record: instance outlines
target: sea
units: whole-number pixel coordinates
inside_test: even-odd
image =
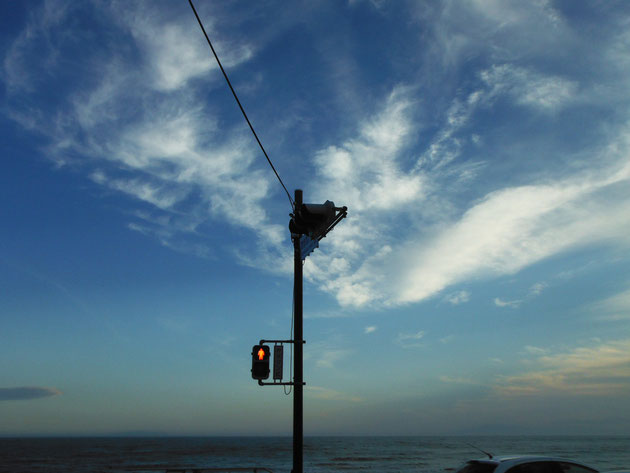
[[[290,473],[292,466],[292,437],[207,437],[145,438],[129,437],[125,438],[0,438],[0,472],[23,473],[49,473],[152,471],[166,471],[170,468],[247,468],[251,470],[263,468],[278,473]],[[304,473],[356,472],[361,473],[450,473],[468,459],[485,457],[477,448],[496,455],[523,454],[563,457],[585,463],[601,471],[630,470],[630,437],[540,436],[468,436],[464,437],[304,437]]]

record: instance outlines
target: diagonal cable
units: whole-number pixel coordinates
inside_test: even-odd
[[[229,87],[246,121],[263,153],[276,176],[286,193],[293,209],[295,206],[290,194],[279,175],[263,146],[252,125],[230,81],[208,36],[201,20],[193,4],[192,0],[188,0],[190,5],[205,37]]]

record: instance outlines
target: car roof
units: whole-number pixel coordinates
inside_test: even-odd
[[[547,456],[527,455],[504,455],[502,456],[494,456],[490,459],[491,458],[483,458],[473,461],[482,462],[497,463],[510,462],[518,463],[522,462],[543,461],[568,461],[572,462],[574,461],[563,458]]]
[[[500,471],[503,471],[513,466],[524,463],[550,461],[569,463],[575,464],[596,471],[594,468],[581,462],[566,458],[546,456],[524,455],[508,455],[504,456],[498,456],[490,458],[485,458],[474,460],[467,462],[483,463],[488,464],[501,465]]]

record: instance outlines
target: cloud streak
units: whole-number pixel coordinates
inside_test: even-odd
[[[402,347],[406,349],[410,348],[414,348],[424,346],[420,342],[425,336],[425,331],[419,331],[412,333],[399,333],[396,339],[396,343]]]
[[[625,320],[630,319],[630,289],[626,289],[603,300],[592,304],[588,309],[595,314],[595,318],[605,320]]]
[[[566,178],[527,185],[504,188],[490,193],[471,207],[456,221],[443,223],[435,235],[420,239],[416,236],[398,242],[397,247],[387,245],[361,261],[355,271],[344,271],[337,274],[325,273],[328,280],[324,289],[337,293],[340,303],[358,306],[379,301],[387,305],[394,305],[420,301],[440,292],[451,285],[474,278],[513,274],[528,266],[553,255],[589,245],[604,244],[629,245],[630,224],[624,216],[630,212],[630,194],[627,190],[630,176],[629,150],[627,144],[627,133],[624,132],[610,152],[605,150],[598,158],[599,162],[613,162],[606,168],[578,173]],[[352,250],[365,245],[363,232],[356,227],[344,233],[343,249],[352,255]],[[376,230],[370,235],[377,235],[386,242],[394,243]],[[410,218],[406,207],[399,218]]]
[[[56,396],[61,394],[61,392],[55,388],[41,387],[32,387],[27,387],[0,388],[0,401],[18,401],[39,399]]]
[[[578,88],[576,83],[556,76],[546,76],[537,72],[505,64],[496,65],[481,73],[481,78],[490,87],[489,101],[497,96],[507,95],[520,105],[533,107],[545,112],[552,112],[558,110],[575,99]]]
[[[464,290],[449,294],[443,298],[448,302],[453,305],[457,305],[468,302],[470,299],[471,292]]]
[[[523,300],[513,300],[509,301],[503,300],[499,298],[495,298],[494,300],[494,304],[498,307],[518,308],[521,304]]]
[[[496,388],[497,392],[502,396],[524,396],[558,394],[563,394],[573,396],[613,396],[625,393],[630,393],[630,340],[626,339],[607,342],[594,347],[580,347],[564,353],[539,356],[536,360],[539,368],[522,374],[505,377]],[[528,347],[530,353],[540,354],[543,350],[536,347]]]

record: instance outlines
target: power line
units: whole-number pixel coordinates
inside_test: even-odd
[[[188,0],[190,5],[205,37],[229,87],[246,121],[263,153],[276,176],[286,193],[293,209],[294,207],[294,203],[292,198],[269,157],[255,131],[228,77],[211,42],[200,18],[193,4],[192,0]]]

